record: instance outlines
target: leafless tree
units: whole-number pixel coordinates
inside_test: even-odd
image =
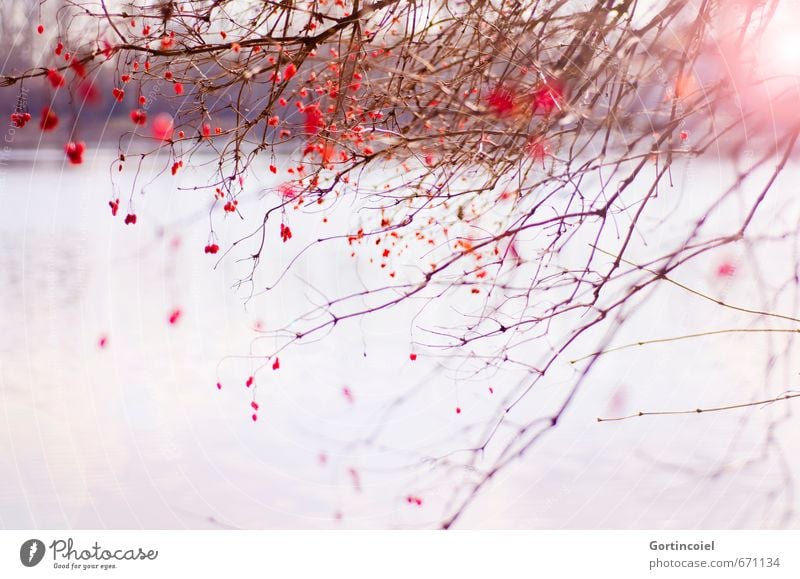
[[[441,526],[450,528],[487,483],[559,423],[603,355],[648,343],[618,344],[617,332],[657,287],[667,284],[748,318],[755,325],[707,332],[772,332],[792,339],[799,317],[726,302],[680,281],[680,267],[724,246],[756,243],[751,228],[795,148],[800,122],[790,115],[794,87],[756,73],[757,64],[743,56],[757,52],[780,1],[748,0],[734,7],[718,0],[464,0],[362,0],[139,2],[71,0],[41,18],[48,47],[44,65],[5,74],[0,81],[6,92],[29,86],[75,102],[87,97],[79,88],[87,80],[113,75],[113,95],[134,123],[120,137],[114,171],[135,170],[142,159],[159,153],[173,173],[189,171],[202,153],[214,152],[216,179],[195,185],[213,199],[207,253],[252,264],[240,283],[252,300],[278,286],[302,256],[327,245],[373,264],[358,292],[334,294],[317,287],[320,298],[288,326],[257,336],[250,354],[268,371],[284,350],[322,337],[337,327],[406,303],[418,304],[415,337],[406,354],[436,357],[462,379],[475,379],[505,367],[521,370],[523,379],[497,406],[495,418],[468,433],[475,444],[468,452],[439,461],[468,473]],[[664,213],[664,196],[674,195],[673,178],[691,171],[694,158],[726,159],[733,177],[727,186],[698,200],[678,199],[691,224]],[[514,409],[558,366],[573,373],[556,408],[540,416],[519,415]],[[302,243],[297,234],[310,219],[343,206],[356,217],[359,225]],[[148,88],[158,82],[171,104],[175,122],[148,134]],[[224,247],[217,242],[214,224],[246,214],[262,217],[253,232]],[[239,195],[252,176],[269,172],[285,177],[276,195],[239,203]],[[285,244],[295,257],[281,274],[265,279],[258,267],[276,244]],[[429,303],[470,303],[444,325],[425,322]],[[85,147],[75,136],[65,145],[70,162],[80,163]],[[670,230],[669,240],[641,251],[649,235]],[[736,220],[719,221],[733,202],[741,208]],[[131,189],[126,222],[136,223]],[[127,200],[109,199],[114,215]],[[758,400],[789,400],[795,393]]]

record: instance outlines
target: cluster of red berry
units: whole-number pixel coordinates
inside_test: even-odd
[[[19,128],[23,128],[31,119],[30,113],[26,112],[16,112],[11,114],[10,118],[14,127]]]
[[[85,143],[81,142],[69,142],[65,147],[65,151],[70,163],[75,164],[81,164],[83,161],[83,155],[85,151]]]

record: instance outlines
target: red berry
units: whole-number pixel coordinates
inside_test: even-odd
[[[168,320],[171,325],[175,325],[179,320],[182,314],[181,310],[180,309],[176,309],[171,312],[171,313],[168,319]]]
[[[132,224],[136,224],[137,220],[137,216],[134,214],[127,214],[125,218],[124,223],[127,225]]]
[[[76,59],[71,62],[70,66],[75,73],[78,77],[82,78],[86,77],[87,73],[85,66],[78,60]]]
[[[16,112],[11,114],[10,118],[14,127],[18,128],[22,128],[30,121],[31,117],[30,113],[24,112]]]
[[[68,158],[71,164],[81,164],[83,161],[83,154],[85,151],[85,144],[82,142],[70,142],[65,145],[65,151]]]
[[[562,90],[560,85],[555,82],[542,82],[537,86],[532,95],[534,111],[541,111],[548,115],[554,109],[560,107],[559,103],[562,97]]]
[[[59,122],[59,118],[53,110],[46,106],[42,111],[42,117],[40,121],[40,127],[42,131],[49,131],[53,130],[57,127]]]
[[[58,88],[63,86],[67,83],[65,79],[56,69],[49,69],[47,73],[47,79],[51,84],[53,88]]]
[[[514,108],[515,95],[511,90],[505,87],[499,86],[492,90],[488,96],[487,101],[489,106],[497,115],[502,116],[510,114]]]
[[[140,109],[136,109],[130,112],[130,117],[133,123],[137,125],[144,125],[147,120],[147,114],[144,110]]]
[[[736,268],[735,264],[728,262],[724,262],[718,266],[717,271],[717,277],[733,277],[736,273]]]
[[[168,113],[160,113],[156,115],[151,124],[151,133],[154,138],[163,141],[169,141],[172,139],[174,128],[174,118]]]

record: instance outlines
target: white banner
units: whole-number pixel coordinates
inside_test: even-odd
[[[790,531],[469,531],[27,531],[0,531],[0,578],[84,577],[139,578],[249,577],[402,578],[414,577],[505,578],[559,577],[566,572],[570,577],[705,577],[800,578],[799,558],[800,532]]]

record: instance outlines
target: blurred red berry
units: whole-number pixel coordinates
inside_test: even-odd
[[[42,111],[42,117],[40,121],[40,126],[41,130],[46,131],[52,131],[57,127],[59,123],[59,119],[57,115],[53,110],[46,106]]]
[[[489,106],[496,115],[505,116],[511,113],[514,108],[514,95],[510,89],[499,86],[493,89],[488,95],[487,100]]]
[[[169,324],[174,325],[178,322],[182,315],[182,311],[179,309],[174,309],[170,314],[168,319],[169,323]]]
[[[70,142],[65,145],[65,152],[71,164],[81,164],[83,161],[83,155],[85,151],[85,143],[81,142]]]
[[[140,109],[135,109],[130,112],[130,117],[133,123],[137,125],[142,125],[146,124],[147,118],[147,114],[144,110]]]

